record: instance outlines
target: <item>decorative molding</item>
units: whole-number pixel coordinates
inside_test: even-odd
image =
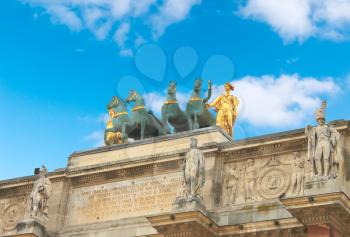
[[[110,182],[120,180],[124,180],[139,177],[154,175],[162,174],[170,172],[178,171],[182,164],[182,159],[175,159],[177,160],[172,160],[159,163],[152,163],[134,167],[120,168],[121,169],[111,170],[107,172],[103,172],[88,174],[83,176],[71,177],[71,182],[74,187],[81,186],[89,186],[94,185],[105,182]]]
[[[301,138],[303,139],[293,140],[264,145],[258,145],[246,148],[239,149],[232,151],[222,151],[223,154],[225,158],[225,162],[229,162],[233,159],[246,159],[256,157],[268,156],[269,155],[289,152],[298,151],[302,151],[307,150],[307,139],[305,138]]]

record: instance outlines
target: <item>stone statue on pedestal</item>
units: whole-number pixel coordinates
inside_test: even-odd
[[[325,123],[326,119],[325,120],[326,101],[323,101],[321,108],[316,110],[315,115],[316,120],[318,125],[314,127],[310,126],[310,125],[306,127],[305,132],[308,139],[308,158],[313,171],[311,176],[313,180],[326,180],[332,178],[336,178],[338,173],[339,164],[337,154],[337,148],[339,141],[340,135],[337,130],[330,125]]]
[[[197,139],[191,137],[191,148],[189,152],[187,152],[184,162],[183,167],[183,171],[185,186],[186,196],[189,201],[196,197],[199,197],[201,189],[204,185],[205,179],[205,164],[203,152],[197,148]]]
[[[35,182],[32,191],[30,195],[29,204],[29,218],[37,219],[43,221],[47,220],[48,219],[47,214],[48,216],[48,199],[50,198],[51,192],[51,183],[49,179],[47,177],[47,170],[45,166],[42,166],[42,168],[40,171],[39,177]]]

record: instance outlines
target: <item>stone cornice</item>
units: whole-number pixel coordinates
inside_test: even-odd
[[[27,185],[32,186],[32,185],[36,179],[36,176],[34,175],[30,176],[28,176],[12,179],[0,181],[0,190],[10,189],[13,188],[17,188],[21,186],[25,186]],[[55,171],[51,172],[48,173],[48,176],[51,182],[57,182],[61,181],[66,178],[66,170],[64,169],[60,169],[59,171]]]
[[[219,144],[219,152],[221,156],[225,157],[225,160],[238,159],[244,159],[264,156],[295,151],[300,151],[307,150],[307,140],[304,129],[298,129],[285,132],[272,134],[240,140],[236,141],[232,143],[227,143]],[[336,121],[330,122],[339,132],[349,132],[350,122],[343,120]]]
[[[309,197],[305,197],[286,199],[282,200],[282,202],[286,207],[287,210],[296,218],[306,225],[329,223],[344,233],[350,234],[350,231],[348,227],[350,224],[350,200],[344,193],[340,192],[338,193],[334,193],[322,194]]]
[[[189,223],[193,226],[200,225],[202,229],[201,231],[205,236],[209,236],[208,233],[212,234],[212,236],[250,236],[258,233],[273,234],[281,234],[278,236],[285,236],[284,234],[290,233],[288,234],[305,233],[305,226],[299,222],[296,218],[279,219],[277,223],[275,220],[264,221],[234,225],[218,226],[211,218],[198,211],[190,211],[181,213],[161,215],[147,218],[155,229],[160,233],[166,236],[186,236],[187,232],[181,232],[181,226]],[[194,234],[189,232],[187,236],[192,236]]]
[[[81,173],[76,173],[72,175],[68,174],[73,186],[77,187],[95,185],[101,183],[105,183],[118,181],[128,179],[148,176],[155,175],[166,174],[166,173],[179,171],[182,164],[182,159],[174,159],[168,160],[161,162],[154,162],[145,163],[141,165],[134,166],[120,167],[114,167],[108,170],[103,169],[100,173],[95,171],[88,173],[85,172]]]
[[[156,142],[172,140],[174,139],[194,136],[211,132],[220,132],[223,136],[227,138],[227,140],[232,142],[233,141],[231,137],[227,135],[227,134],[224,130],[219,127],[210,127],[206,128],[198,129],[190,131],[182,132],[181,132],[174,134],[169,134],[161,136],[139,140],[126,144],[120,144],[109,146],[105,146],[94,149],[84,151],[76,152],[70,155],[69,159],[73,158],[74,157],[86,155],[99,153],[103,152],[116,150],[123,149],[128,147],[132,147],[147,144],[151,144]]]

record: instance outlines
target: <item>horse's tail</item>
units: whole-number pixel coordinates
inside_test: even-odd
[[[203,98],[203,103],[207,103],[211,97],[212,91],[212,85],[210,79],[208,82],[208,94],[206,98],[204,100]]]

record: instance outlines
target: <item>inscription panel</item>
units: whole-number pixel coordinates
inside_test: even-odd
[[[182,185],[182,177],[180,173],[169,175],[162,175],[133,180],[121,181],[119,182],[73,189],[70,198],[70,202],[67,217],[67,225],[75,225],[105,221],[137,216],[150,215],[170,211],[172,207],[172,203],[175,201],[176,197],[182,195],[183,190]]]

